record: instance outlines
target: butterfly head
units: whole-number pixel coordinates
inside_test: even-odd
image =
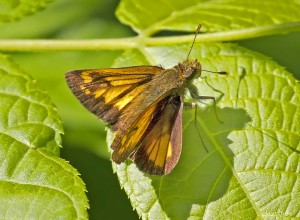
[[[185,78],[190,79],[199,78],[201,75],[201,66],[200,62],[196,59],[197,60],[187,60],[182,63],[178,63],[180,64],[178,65],[183,74]]]

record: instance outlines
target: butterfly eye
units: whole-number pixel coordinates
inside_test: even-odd
[[[197,73],[197,69],[193,67],[189,67],[185,72],[185,74],[184,74],[186,78],[194,78],[195,76],[196,71]]]

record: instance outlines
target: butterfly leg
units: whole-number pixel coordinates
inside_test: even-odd
[[[224,122],[220,120],[217,113],[216,108],[216,101],[215,97],[211,96],[202,96],[198,95],[198,91],[196,87],[197,86],[195,86],[191,84],[188,88],[193,99],[200,100],[205,100],[209,99],[213,101],[215,114],[217,119],[220,123],[222,123]]]
[[[197,115],[198,105],[194,102],[184,102],[184,107],[191,108],[195,109],[194,115],[195,119],[194,117],[195,126],[198,132],[197,132],[202,144],[203,144],[204,147],[207,152],[208,152],[208,150],[201,136],[200,131],[197,124]]]

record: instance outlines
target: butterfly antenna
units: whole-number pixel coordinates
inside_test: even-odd
[[[188,59],[193,47],[197,36],[200,31],[201,27],[201,24],[199,24],[196,31],[192,44],[187,56],[186,60],[188,60]]]
[[[203,71],[211,73],[216,73],[222,75],[226,75],[229,74],[225,71],[213,71],[205,70],[201,70]]]

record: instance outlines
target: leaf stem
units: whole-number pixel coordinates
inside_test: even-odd
[[[111,39],[102,39],[80,40],[0,40],[0,51],[21,52],[46,51],[82,51],[117,50],[124,50],[128,49],[139,48],[142,46],[160,46],[174,44],[191,42],[195,34],[190,34],[192,35],[160,37],[149,37],[141,36],[125,38]],[[197,38],[196,42],[223,41],[231,41],[251,38],[285,33],[297,31],[300,31],[300,22],[291,22],[283,24],[258,27],[222,32],[200,34]]]
[[[109,50],[123,50],[127,49],[136,48],[138,43],[136,39],[138,37],[132,37],[130,38],[108,39],[101,39],[79,40],[0,40],[0,51],[12,51],[23,52],[44,51],[86,51]]]

